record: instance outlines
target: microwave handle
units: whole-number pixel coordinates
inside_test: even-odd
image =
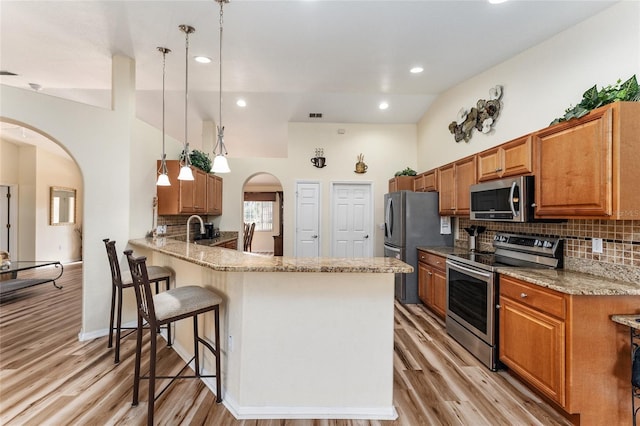
[[[515,181],[514,181],[511,186],[509,197],[509,203],[511,211],[514,217],[515,217],[519,216],[519,212],[516,211],[513,200],[514,196],[514,193],[517,186],[517,182]]]

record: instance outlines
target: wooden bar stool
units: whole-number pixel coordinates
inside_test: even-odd
[[[121,339],[126,337],[138,328],[136,327],[122,327],[122,305],[123,289],[133,287],[133,282],[131,276],[130,271],[121,272],[120,266],[117,257],[115,242],[108,239],[104,239],[110,267],[111,271],[112,287],[112,293],[110,315],[108,348],[113,347],[113,335],[115,330],[116,337],[115,358],[114,362],[119,364],[120,346]],[[148,271],[149,277],[149,281],[155,283],[155,288],[157,294],[159,291],[159,282],[165,282],[165,290],[169,290],[171,278],[173,274],[168,268],[157,266],[149,266]],[[171,332],[171,326],[167,325],[167,332],[168,346],[172,345]],[[123,330],[132,330],[123,336],[121,332]],[[114,328],[114,317],[117,310],[116,324]]]
[[[171,385],[175,379],[198,378],[216,378],[216,402],[222,402],[221,387],[219,308],[222,298],[212,291],[199,286],[183,286],[153,295],[151,291],[146,261],[146,257],[134,257],[131,250],[126,250],[126,254],[133,280],[138,310],[138,326],[134,378],[133,399],[132,406],[138,405],[139,383],[141,379],[149,379],[148,416],[147,425],[153,425],[154,407],[155,400]],[[190,317],[193,319],[194,355],[175,376],[156,376],[157,332],[159,326]],[[148,376],[140,376],[143,321],[148,322],[151,335],[150,342],[150,364]],[[213,345],[198,335],[198,315],[213,310],[214,318],[214,340]],[[200,361],[198,343],[208,348],[215,358],[215,375],[200,375]],[[155,389],[155,378],[172,380],[156,396]],[[181,375],[194,359],[194,375]]]

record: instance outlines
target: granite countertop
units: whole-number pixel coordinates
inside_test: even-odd
[[[640,329],[640,315],[633,315],[625,314],[623,315],[612,315],[611,320],[617,323],[628,326],[636,330]]]
[[[496,271],[502,274],[563,293],[573,295],[602,295],[606,296],[627,295],[640,295],[640,283],[633,283],[570,270],[562,269],[500,267]],[[466,249],[455,247],[418,247],[418,249],[438,255],[445,256],[456,253],[467,253]]]
[[[190,243],[169,238],[159,238],[155,240],[148,238],[129,240],[130,246],[145,248],[190,262],[205,267],[220,271],[239,272],[309,272],[342,273],[408,273],[413,271],[413,267],[397,259],[384,257],[360,258],[332,258],[326,257],[300,258],[262,255],[217,247]]]

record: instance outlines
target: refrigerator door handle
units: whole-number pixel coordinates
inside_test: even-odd
[[[385,224],[385,237],[390,237],[393,233],[393,207],[392,200],[390,197],[387,201],[386,211]]]

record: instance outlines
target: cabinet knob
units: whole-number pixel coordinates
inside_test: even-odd
[[[500,309],[501,307],[501,305],[500,304],[496,304],[496,309]]]
[[[526,293],[522,292],[520,295],[521,298],[526,298],[528,295]]]
[[[429,270],[428,275],[433,275],[431,271],[430,272]]]

